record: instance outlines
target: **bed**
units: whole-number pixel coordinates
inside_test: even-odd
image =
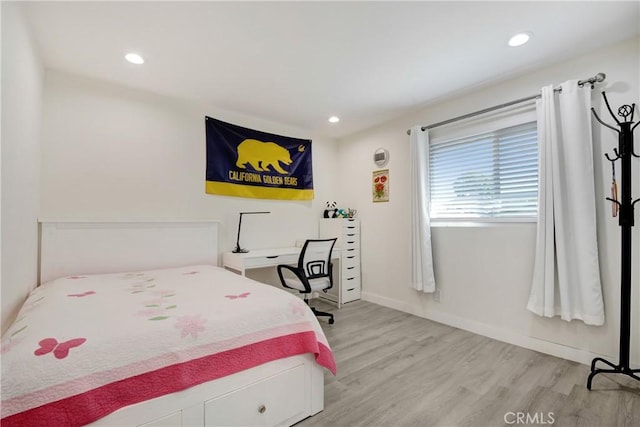
[[[2,425],[132,425],[155,426],[209,425],[291,425],[323,409],[324,368],[335,373],[334,357],[316,318],[301,299],[278,288],[262,284],[218,267],[217,222],[42,222],[40,286],[32,292],[2,340]]]

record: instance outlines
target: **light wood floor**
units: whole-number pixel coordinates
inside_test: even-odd
[[[312,305],[335,314],[335,324],[329,325],[325,318],[320,321],[336,358],[338,373],[336,377],[327,372],[325,376],[325,411],[296,424],[301,427],[328,426],[387,426],[392,427],[415,426],[468,426],[472,427],[541,425],[566,426],[640,426],[640,382],[623,375],[599,374],[594,378],[592,391],[587,390],[586,383],[590,370],[587,366],[504,343],[364,301],[348,303],[340,311],[314,299]]]

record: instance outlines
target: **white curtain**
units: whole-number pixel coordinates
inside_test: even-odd
[[[436,287],[434,278],[429,210],[429,149],[428,132],[421,130],[420,126],[414,126],[410,133],[410,182],[411,216],[411,286],[416,290],[428,293],[434,292]]]
[[[596,231],[596,213],[590,104],[590,89],[578,87],[576,79],[561,85],[561,94],[554,94],[553,86],[542,87],[542,97],[537,103],[539,150],[539,176],[538,217],[535,262],[530,296],[527,308],[538,315],[547,317],[560,316],[564,320],[579,319],[590,325],[602,325],[604,321],[604,309],[600,276]]]

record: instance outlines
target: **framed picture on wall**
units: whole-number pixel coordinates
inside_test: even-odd
[[[389,170],[387,169],[381,170],[373,171],[372,180],[372,192],[373,202],[389,202]]]

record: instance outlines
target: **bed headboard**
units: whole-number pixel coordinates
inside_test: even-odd
[[[218,242],[218,221],[64,221],[42,220],[40,224],[40,257],[39,284],[61,277],[76,274],[94,274],[176,267],[193,264],[219,265]]]

